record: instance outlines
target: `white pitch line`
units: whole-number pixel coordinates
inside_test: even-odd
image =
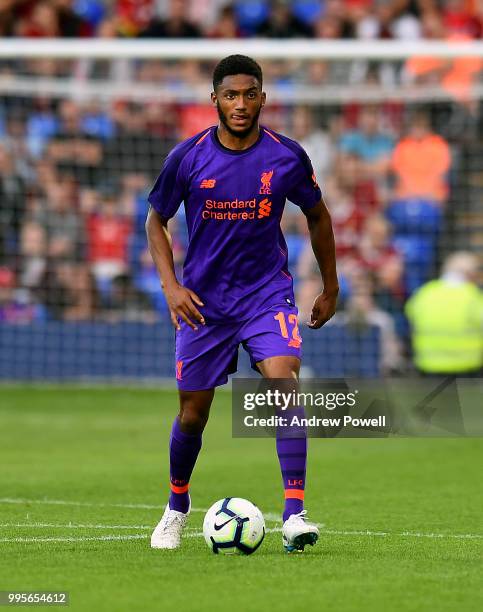
[[[321,534],[351,536],[360,535],[364,536],[387,537],[399,537],[434,538],[447,538],[470,539],[479,539],[483,538],[483,534],[450,534],[432,533],[410,532],[407,531],[403,532],[379,532],[367,530],[359,531],[352,531],[332,530],[323,530]]]
[[[152,530],[155,525],[117,525],[95,524],[85,524],[69,523],[65,524],[49,523],[42,523],[38,522],[30,523],[21,523],[6,523],[0,524],[0,528],[56,528],[79,529],[131,529]],[[196,527],[187,526],[184,530],[192,531],[196,530]]]
[[[0,542],[21,543],[50,542],[71,542],[94,541],[115,541],[141,539],[147,539],[149,535],[141,534],[135,534],[131,535],[114,535],[86,537],[38,537],[26,538],[22,537],[14,538],[0,538]]]
[[[14,527],[21,528],[56,528],[79,529],[137,529],[148,530],[153,528],[153,526],[141,525],[116,525],[94,524],[77,524],[69,523],[65,524],[49,523],[4,523],[0,524],[0,528]]]
[[[396,537],[468,539],[483,539],[483,534],[456,534],[411,532],[407,531],[394,533],[385,531],[355,530],[337,530],[323,529],[321,535],[363,536],[376,537]],[[150,509],[161,509],[161,506],[157,506],[145,504],[125,504],[121,503],[115,504],[83,502],[62,500],[32,500],[20,498],[0,498],[0,503],[13,504],[42,504],[96,507],[108,507]],[[69,539],[62,538],[54,539],[24,539],[0,539],[0,542],[17,541],[83,541],[97,538]],[[79,525],[78,528],[92,528],[151,529],[147,526],[109,526]],[[264,513],[265,519],[271,522],[278,522],[279,516],[273,513]],[[101,540],[118,539],[132,539],[134,536],[106,536],[98,538]],[[70,527],[77,528],[72,525],[63,525],[45,524],[46,527]],[[200,508],[191,508],[192,512],[206,513],[207,509]],[[278,528],[273,529],[267,529],[267,533],[274,531],[282,531]],[[24,527],[31,527],[40,526],[40,524],[32,525],[25,524]],[[20,525],[6,524],[1,526],[5,526],[20,527]],[[189,533],[187,537],[195,537],[196,533]],[[137,535],[138,539],[146,536]],[[324,527],[319,522],[318,527]]]
[[[35,543],[50,542],[67,543],[93,541],[116,541],[146,539],[150,536],[143,534],[136,534],[134,535],[105,536],[81,537],[35,537],[27,538],[23,537],[11,538],[0,538],[0,543]],[[186,533],[184,537],[204,537],[202,532]],[[273,529],[267,529],[266,532],[277,532],[281,531],[281,528],[277,528]]]
[[[428,538],[435,538],[482,539],[483,535],[477,534],[441,534],[435,533],[401,532],[397,533],[368,531],[322,530],[321,536],[328,535],[355,536],[382,537],[405,537]],[[149,534],[133,534],[131,535],[115,535],[84,537],[30,537],[0,538],[0,542],[9,543],[63,542],[106,541],[118,541],[136,539],[147,539]],[[199,537],[203,537],[203,532],[197,531],[192,531],[185,534],[186,538]],[[278,533],[283,530],[280,528],[268,528],[265,533]],[[107,528],[118,528],[124,526],[103,526]],[[63,525],[50,525],[54,527],[67,527]],[[40,526],[40,524],[28,525],[29,527]]]

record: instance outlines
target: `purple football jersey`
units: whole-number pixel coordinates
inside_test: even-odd
[[[294,302],[292,278],[287,267],[287,247],[279,224],[287,198],[303,210],[310,209],[320,201],[321,193],[316,181],[310,160],[301,146],[291,139],[262,127],[257,141],[248,149],[237,151],[226,148],[219,141],[214,126],[176,146],[170,153],[148,198],[150,204],[165,220],[174,216],[183,201],[185,208],[189,241],[183,272],[183,284],[197,293],[206,306],[200,308],[207,322],[220,323],[247,319],[278,303]]]

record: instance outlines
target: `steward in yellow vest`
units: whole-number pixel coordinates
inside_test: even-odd
[[[460,252],[450,256],[444,265],[442,278],[425,283],[406,303],[405,311],[411,326],[414,365],[424,374],[473,375],[481,371],[483,364],[483,293],[473,281],[477,276],[478,264],[476,257],[469,253]]]

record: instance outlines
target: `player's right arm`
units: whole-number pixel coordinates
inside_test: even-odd
[[[196,324],[192,321],[198,321],[204,325],[206,321],[195,305],[204,306],[203,302],[195,292],[183,286],[178,282],[175,272],[171,238],[167,226],[168,220],[163,218],[151,205],[146,222],[146,230],[149,248],[152,257],[156,267],[169,308],[172,322],[176,329],[180,330],[179,319],[185,321],[192,329],[197,330]]]

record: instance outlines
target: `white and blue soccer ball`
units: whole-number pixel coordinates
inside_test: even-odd
[[[213,504],[207,512],[204,519],[203,528],[204,537],[209,548],[216,554],[228,554],[249,555],[256,551],[263,541],[265,534],[265,523],[264,518],[259,508],[248,500],[234,497],[221,499]]]

